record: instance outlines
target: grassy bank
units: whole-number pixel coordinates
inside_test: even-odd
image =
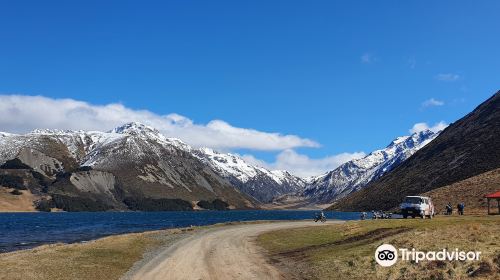
[[[441,217],[430,220],[413,219],[403,220],[384,220],[354,221],[343,224],[314,228],[304,228],[271,232],[258,236],[258,242],[268,251],[271,261],[283,270],[298,279],[500,279],[500,216],[465,216],[463,217]],[[375,249],[385,242],[401,248],[415,248],[422,251],[449,249],[469,250],[482,252],[481,260],[477,262],[449,262],[437,261],[414,263],[400,261],[390,268],[382,268],[374,260]]]
[[[167,246],[185,234],[186,229],[173,229],[169,230],[132,234],[127,234],[107,237],[86,243],[45,245],[33,249],[0,254],[0,279],[18,279],[22,280],[37,279],[87,279],[91,280],[100,279],[112,280],[118,279],[128,271],[136,261],[140,260],[147,251],[163,246]]]
[[[163,230],[110,236],[84,243],[70,244],[60,244],[44,245],[36,248],[0,254],[0,280],[45,280],[66,280],[72,280],[77,279],[86,280],[107,279],[105,280],[119,279],[133,267],[136,262],[147,260],[158,252],[174,243],[180,239],[201,231],[213,228],[233,225],[267,223],[271,221],[249,221],[247,222],[230,222],[204,226]]]

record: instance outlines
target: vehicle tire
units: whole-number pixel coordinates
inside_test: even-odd
[[[416,215],[413,214],[412,217],[413,219],[416,218]]]
[[[406,219],[407,219],[408,216],[405,214],[403,214],[403,218]]]

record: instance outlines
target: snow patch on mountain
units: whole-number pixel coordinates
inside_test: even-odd
[[[341,165],[333,171],[323,174],[319,176],[306,179],[308,185],[304,190],[303,195],[312,200],[321,203],[329,203],[344,197],[353,192],[360,190],[371,182],[381,177],[385,174],[393,169],[431,141],[440,133],[429,130],[424,130],[408,136],[399,137],[392,141],[386,148],[375,151],[363,158],[350,161]]]
[[[294,193],[302,191],[305,186],[305,180],[293,175],[286,171],[280,170],[271,171],[262,167],[249,164],[239,156],[234,154],[226,154],[220,153],[208,148],[201,148],[192,153],[208,165],[221,176],[229,180],[234,185],[242,191],[252,196],[262,202],[269,202],[274,198],[285,194]]]
[[[48,140],[51,144],[58,143],[66,147],[69,154],[80,166],[87,166],[101,168],[115,164],[108,159],[125,158],[137,163],[148,163],[136,165],[140,174],[139,179],[152,183],[156,183],[171,186],[168,182],[173,182],[184,187],[187,191],[192,192],[189,187],[178,174],[170,172],[170,166],[176,164],[164,156],[165,149],[175,153],[185,153],[196,158],[212,169],[217,174],[231,183],[241,191],[262,201],[268,202],[277,196],[302,191],[306,184],[304,180],[285,171],[281,170],[271,171],[263,167],[250,165],[237,155],[228,153],[220,153],[208,148],[195,149],[177,138],[169,138],[160,133],[157,129],[137,122],[131,122],[123,125],[106,132],[94,131],[79,131],[48,129],[38,129],[23,135],[0,133],[0,164],[17,156],[22,147],[36,148],[47,146]],[[211,185],[203,179],[198,177],[194,179],[209,190],[213,191]]]

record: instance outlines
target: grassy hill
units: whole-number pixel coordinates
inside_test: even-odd
[[[454,208],[460,202],[464,202],[466,206],[466,213],[475,213],[482,214],[487,213],[487,200],[483,197],[486,195],[500,190],[500,168],[499,168],[452,184],[447,186],[441,187],[425,193],[422,195],[432,197],[435,206],[438,211],[444,211],[445,206],[449,201]],[[496,208],[496,203],[491,205]]]

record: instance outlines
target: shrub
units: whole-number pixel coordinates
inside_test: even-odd
[[[34,178],[41,187],[42,185],[42,192],[47,192],[47,190],[51,183],[51,180],[47,177],[40,173],[34,170],[32,170],[31,173]]]
[[[224,201],[219,199],[215,199],[212,203],[214,205],[214,209],[219,210],[228,210],[229,205],[228,203]]]
[[[51,212],[51,208],[55,207],[54,206],[53,202],[49,200],[43,199],[36,202],[35,203],[35,209],[39,210],[37,211],[47,212]]]
[[[92,167],[90,166],[82,166],[76,169],[78,170],[75,171],[91,171],[92,169]]]
[[[15,189],[9,193],[13,194],[11,195],[22,195],[22,191],[21,193],[18,189]]]
[[[59,208],[69,212],[80,212],[84,211],[91,212],[103,211],[110,210],[112,207],[103,203],[102,202],[83,197],[75,197],[57,194],[53,194],[52,199],[56,208]]]
[[[126,197],[123,201],[127,206],[130,210],[137,211],[192,211],[192,204],[188,202],[181,199],[166,199],[140,198]]]
[[[0,166],[0,169],[31,169],[31,167],[25,164],[20,160],[18,158],[14,158],[16,159],[9,160]]]
[[[200,207],[204,209],[211,210],[228,210],[229,204],[226,202],[219,199],[216,199],[210,202],[205,200],[203,200],[200,201],[196,204]]]
[[[8,174],[2,174],[4,175],[0,175],[0,185],[4,185],[3,186],[17,189],[21,190],[25,190],[26,188],[24,185],[24,181],[22,177],[17,176]]]

